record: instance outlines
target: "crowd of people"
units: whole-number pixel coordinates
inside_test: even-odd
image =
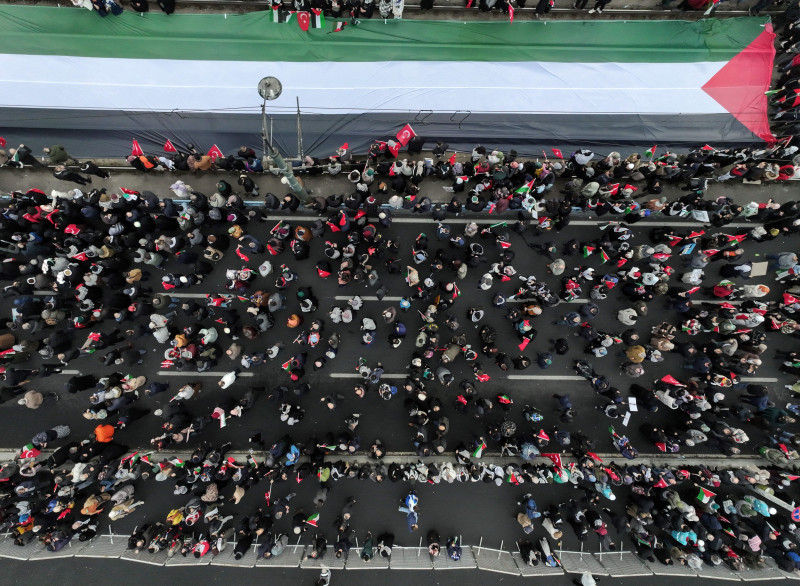
[[[393,158],[376,146],[363,161],[344,151],[327,164],[351,179],[352,194],[301,200],[265,194],[261,208],[243,203],[258,194],[257,155],[246,147],[216,163],[243,172],[237,188],[221,179],[214,194],[201,194],[179,180],[170,185],[171,195],[99,188],[13,192],[0,214],[3,292],[13,305],[2,344],[2,400],[38,410],[61,396],[36,389],[69,364],[84,373],[66,376],[65,392],[86,395],[84,417],[98,422],[91,437],[75,439],[66,423],[34,434],[16,461],[3,466],[2,520],[20,546],[38,540],[53,550],[95,536],[101,524],[137,511],[136,487],[145,480],[163,481],[181,503],[161,517],[151,510],[130,537],[130,548],[182,555],[216,555],[235,534],[234,556],[245,556],[259,537],[256,555],[267,558],[283,553],[291,536],[311,531],[310,556],[346,556],[354,544],[355,499],[347,498],[329,539],[318,512],[339,480],[440,483],[471,482],[523,485],[558,483],[574,487],[573,495],[538,510],[533,494],[522,497],[517,521],[526,534],[539,522],[556,543],[565,519],[580,541],[595,532],[604,548],[633,547],[644,560],[690,565],[758,566],[769,556],[787,571],[800,571],[796,526],[746,487],[760,487],[791,503],[794,476],[783,469],[798,457],[795,418],[800,406],[779,402],[783,389],[745,382],[766,360],[777,359],[788,375],[800,375],[800,361],[790,345],[798,334],[800,261],[792,249],[800,224],[800,203],[768,201],[739,205],[724,197],[706,198],[707,180],[737,181],[731,165],[753,170],[780,160],[775,181],[795,175],[793,140],[763,151],[697,148],[685,156],[599,156],[583,149],[562,160],[543,163],[476,146],[471,160],[459,162],[438,142],[431,165]],[[568,393],[552,398],[559,424],[543,428],[547,399],[515,404],[513,393],[493,384],[508,372],[565,361],[575,340],[577,332],[582,351],[570,362],[597,394],[597,408],[614,423],[635,399],[640,411],[673,413],[667,425],[642,424],[654,451],[675,452],[701,445],[723,454],[760,453],[769,463],[760,469],[654,466],[638,463],[638,450],[612,427],[609,438],[587,437],[574,423],[578,414]],[[345,401],[402,401],[409,418],[409,446],[421,459],[412,465],[385,459],[387,448],[380,439],[361,442],[359,413],[338,415]],[[271,401],[286,427],[253,434],[251,455],[233,458],[230,444],[215,446],[202,437],[209,428],[246,415],[256,401]],[[204,385],[192,381],[175,388],[140,371],[150,347],[163,351],[162,368],[201,373],[229,364],[214,388],[214,408],[202,413],[193,406]],[[107,180],[106,172],[54,145],[45,151],[63,181]],[[312,387],[308,376],[337,360],[362,375],[349,396]],[[385,237],[398,207],[432,216],[432,232],[400,240]],[[376,344],[409,351],[407,377],[396,385],[368,352]],[[202,283],[234,254],[241,269],[225,269],[226,290],[198,300],[175,297],[176,291]],[[298,440],[289,429],[302,421],[310,399],[330,410],[332,427]],[[314,262],[314,279],[335,281],[348,300],[322,309],[312,282],[291,267]],[[440,535],[422,522],[418,496],[411,494],[400,504],[409,532],[426,531],[432,556],[439,553]],[[598,230],[582,230],[558,246],[552,240],[577,212],[616,217]],[[163,420],[162,432],[133,454],[124,436],[151,413]],[[526,564],[559,564],[548,537],[518,542]],[[782,243],[757,285],[750,285],[756,245],[772,240]],[[360,290],[382,297],[399,282],[407,290],[399,303],[384,303],[379,314],[365,309]],[[646,234],[630,226],[648,217],[692,217],[706,223],[677,227],[654,224]],[[359,556],[391,555],[394,535],[367,535]],[[315,476],[319,484],[313,503],[293,503],[289,485]],[[526,351],[543,319],[564,332],[534,354]],[[592,326],[608,299],[624,302],[615,312],[620,327],[607,331]],[[268,486],[266,504],[246,512],[236,506],[249,489]],[[241,372],[283,373],[280,385],[244,385]],[[483,434],[449,438],[461,418],[479,419]],[[647,365],[670,361],[674,373],[644,384]],[[549,275],[537,277],[525,270],[530,256],[546,258]],[[644,331],[636,324],[651,309],[664,312],[664,321]],[[119,372],[97,376],[84,365],[97,358]],[[447,219],[470,212],[485,212],[458,230]],[[620,462],[604,461],[595,453],[608,444],[619,450]],[[490,448],[516,460],[500,466],[482,456]],[[489,322],[481,301],[505,312],[506,320]],[[268,221],[269,211],[297,212],[297,221]],[[360,340],[345,339],[340,324],[358,323]],[[669,182],[686,188],[671,202],[661,192]],[[190,456],[160,458],[161,449],[181,450],[189,442]],[[461,555],[455,537],[443,547],[451,559]],[[290,350],[279,338],[289,329],[297,333]],[[532,253],[516,255],[514,241],[527,243]],[[603,506],[621,498],[628,513]],[[510,413],[521,413],[530,426],[516,426]],[[431,455],[453,455],[448,462],[424,462]],[[424,195],[447,186],[448,198]],[[274,484],[287,486],[282,497],[272,497]],[[745,230],[726,227],[741,220],[751,223]],[[519,345],[512,354],[497,336]],[[767,181],[766,172],[746,181]]]

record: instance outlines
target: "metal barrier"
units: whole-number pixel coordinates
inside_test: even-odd
[[[501,549],[495,549],[483,547],[479,546],[472,546],[472,553],[478,569],[499,573],[514,575],[520,575],[520,567],[512,554]]]
[[[629,552],[620,551],[618,552],[610,551],[594,554],[599,562],[611,577],[642,576],[649,576],[654,574],[649,568],[645,566],[637,556]]]
[[[698,570],[680,565],[665,566],[657,562],[647,562],[628,551],[609,551],[596,553],[556,550],[562,565],[554,568],[540,562],[537,566],[527,566],[518,552],[504,551],[502,541],[499,549],[484,547],[481,540],[478,546],[462,545],[462,558],[458,561],[451,560],[444,551],[434,559],[425,547],[394,547],[390,558],[376,556],[369,561],[361,559],[358,544],[351,550],[352,555],[335,558],[334,546],[328,546],[326,554],[322,559],[306,558],[310,546],[296,544],[288,546],[280,556],[268,559],[256,558],[257,541],[239,561],[234,556],[235,542],[231,542],[218,556],[207,555],[199,558],[177,554],[170,558],[165,550],[156,552],[128,550],[128,536],[109,534],[100,535],[88,542],[72,541],[57,552],[48,551],[36,541],[24,546],[17,546],[7,533],[0,538],[0,558],[34,561],[73,557],[115,559],[158,566],[205,566],[240,567],[327,568],[341,570],[397,569],[402,570],[433,570],[474,569],[510,575],[537,577],[589,573],[620,578],[656,575],[677,577],[686,576],[725,581],[800,580],[800,574],[779,570],[772,559],[767,559],[764,567],[735,572],[723,564],[713,567],[705,565]]]
[[[564,570],[569,573],[577,573],[581,574],[587,572],[599,575],[608,575],[608,571],[604,567],[591,553],[585,552],[578,552],[558,550],[558,554]]]
[[[416,570],[429,570],[433,569],[433,562],[427,548],[417,547],[393,547],[391,556],[389,560],[389,569]]]
[[[335,555],[335,551],[334,546],[328,545],[325,554],[322,558],[309,558],[304,554],[300,563],[300,567],[304,569],[312,568],[319,569],[325,567],[331,569],[344,569],[347,557],[343,556],[338,559]],[[309,553],[312,551],[311,548],[307,548]]]

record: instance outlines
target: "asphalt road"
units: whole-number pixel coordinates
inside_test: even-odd
[[[357,319],[349,325],[332,325],[325,314],[326,335],[336,330],[343,338],[337,358],[316,374],[310,369],[303,381],[310,383],[312,392],[298,400],[308,413],[301,423],[291,428],[279,420],[276,404],[261,397],[243,418],[230,421],[225,429],[212,428],[201,437],[215,444],[230,441],[235,449],[248,449],[247,437],[259,429],[268,444],[287,432],[301,442],[313,434],[344,430],[344,419],[353,412],[362,414],[358,431],[365,447],[378,436],[390,452],[410,452],[412,435],[401,395],[384,402],[374,395],[359,400],[351,390],[358,377],[355,367],[360,355],[372,365],[382,362],[388,374],[403,377],[415,347],[412,339],[422,320],[414,311],[400,315],[409,330],[408,339],[396,350],[390,350],[385,342],[390,330],[379,317],[382,309],[410,292],[401,275],[380,275],[389,292],[383,302],[371,298],[375,291],[359,286],[340,287],[315,275],[313,263],[322,256],[323,241],[312,241],[310,260],[298,263],[288,253],[270,259],[275,265],[284,262],[299,274],[299,284],[312,286],[322,313],[355,293],[366,297],[358,317],[372,317],[378,325],[376,345],[368,348],[361,345]],[[570,393],[579,415],[567,428],[597,438],[597,452],[612,451],[607,428],[610,422],[594,407],[602,403],[585,382],[575,379],[571,366],[574,359],[585,357],[579,338],[570,337],[572,350],[544,371],[535,366],[507,377],[486,358],[479,358],[493,379],[478,386],[481,397],[507,393],[516,403],[510,414],[495,413],[491,419],[500,420],[505,415],[521,429],[531,428],[520,416],[523,404],[538,405],[545,417],[542,426],[549,431],[557,422],[553,393]],[[513,515],[524,488],[478,484],[416,487],[422,500],[421,516],[422,534],[434,525],[442,535],[459,532],[468,544],[484,538],[484,546],[509,548],[512,541],[522,535]],[[267,347],[278,339],[288,346],[277,360],[250,371],[226,392],[216,387],[217,376],[239,365],[222,358],[214,376],[199,377],[195,372],[180,373],[160,368],[164,348],[149,337],[134,341],[136,347],[147,350],[144,364],[129,372],[170,382],[172,392],[185,382],[201,380],[205,389],[188,403],[194,414],[209,414],[224,393],[238,398],[249,387],[293,386],[279,364],[291,356],[297,330],[286,329],[282,323],[297,306],[290,287],[288,309],[276,316],[276,328],[253,342],[239,339],[246,349]],[[340,506],[351,493],[359,499],[354,527],[358,532],[392,530],[402,545],[416,545],[418,535],[408,536],[403,515],[396,512],[396,504],[409,488],[403,484],[374,485],[367,482],[345,481],[335,485],[321,523],[333,537],[332,522]],[[87,394],[63,395],[59,403],[47,403],[35,412],[10,402],[0,408],[4,446],[22,446],[35,433],[56,424],[70,424],[75,438],[87,437],[96,424],[78,416],[87,407]],[[491,323],[499,333],[497,345],[511,356],[520,353],[504,309],[491,308],[490,294],[477,289],[477,281],[488,265],[471,270],[459,286],[463,293],[452,308],[473,347],[481,347],[478,333],[466,317],[467,308],[481,304],[487,313],[482,323]],[[143,497],[149,504],[114,526],[114,533],[126,533],[139,523],[161,519],[168,509],[184,503],[186,497],[172,496],[170,487],[150,481],[137,488],[137,498]],[[433,394],[441,398],[451,422],[449,448],[484,432],[484,426],[477,418],[452,412],[455,389],[431,383]],[[772,349],[796,349],[795,339],[769,333],[770,348],[756,377],[769,382],[777,404],[788,400],[789,392],[782,387],[793,379],[778,372]],[[422,231],[431,237],[430,251],[436,251],[435,226],[429,218],[397,216],[385,237],[400,240],[403,261],[410,260],[411,242]],[[514,265],[520,275],[535,275],[559,291],[558,278],[546,273],[546,258],[529,249],[519,235],[509,231],[511,249],[517,253]],[[524,351],[529,357],[549,348],[549,339],[571,334],[568,328],[550,323],[577,306],[563,303],[536,318],[537,339]],[[223,292],[226,268],[241,268],[241,262],[231,251],[201,286],[177,291],[202,299],[206,293]],[[160,432],[160,418],[150,416],[117,433],[119,441],[139,449]],[[546,238],[560,245],[572,237],[586,242],[600,235],[600,223],[588,218]],[[625,393],[633,381],[619,372],[621,345],[608,356],[590,362]],[[611,294],[594,322],[598,329],[616,333],[624,329],[614,316],[627,303]],[[646,384],[668,373],[682,379],[689,372],[681,369],[682,359],[673,353],[663,363],[646,365],[647,375],[635,381]],[[297,502],[309,509],[316,485],[312,478],[300,485],[276,486],[273,497],[297,491]],[[664,311],[658,298],[636,327],[643,332],[663,320],[675,320],[675,314]],[[100,376],[117,369],[103,366],[96,355],[74,360],[67,368]],[[749,258],[796,248],[795,241],[779,241],[745,246]],[[637,432],[646,415],[639,410],[625,430],[642,453],[655,450]],[[550,486],[535,488],[540,506],[564,500],[566,488]],[[248,511],[264,502],[259,486],[249,492],[240,506],[225,505],[232,511]],[[31,386],[43,390],[60,390],[67,374],[32,381]],[[334,413],[327,412],[318,399],[330,393],[341,393],[346,398]],[[250,223],[247,231],[261,238],[280,219],[275,214],[264,223]],[[658,221],[636,223],[634,244],[644,242]],[[461,358],[451,366],[456,382],[473,376],[469,365]],[[171,398],[169,391],[153,398],[143,398],[137,403],[153,411]],[[148,178],[148,188],[164,196],[173,178]],[[674,422],[673,415],[662,410],[646,419],[653,422]],[[254,289],[271,287],[273,277],[255,279]],[[761,442],[758,430],[745,426],[752,439],[750,449]],[[491,292],[512,293],[513,282],[494,286]],[[564,549],[579,546],[568,529],[564,539]],[[465,218],[449,219],[454,232],[463,228]],[[348,575],[347,580],[356,585],[363,579],[382,579],[377,574],[364,578]],[[489,264],[498,258],[499,250],[487,246]],[[432,578],[445,584],[460,577],[436,575]],[[600,270],[600,259],[595,255],[584,262]],[[156,289],[159,270],[151,270],[150,286]],[[476,218],[481,224],[498,222],[494,215]],[[286,581],[312,575],[286,572]],[[256,267],[266,256],[252,256],[249,266]],[[153,570],[142,568],[136,570],[137,581]],[[218,343],[224,348],[233,340],[222,334]],[[219,580],[223,573],[208,572],[208,580]],[[0,174],[0,189],[8,189],[5,174]],[[234,306],[242,314],[246,305],[235,299]],[[42,571],[71,566],[57,562]],[[319,349],[308,352],[310,361],[323,352]],[[778,299],[780,287],[774,287],[770,299]],[[755,280],[774,285],[770,276]],[[79,346],[86,331],[75,334]],[[184,447],[188,453],[196,443],[194,439]],[[3,309],[7,314],[10,300],[3,299]],[[178,326],[191,323],[181,315]],[[570,267],[584,261],[573,257]],[[686,453],[703,454],[702,447]],[[670,264],[681,267],[677,256]],[[171,260],[165,269],[177,268]]]
[[[315,274],[313,262],[322,257],[323,242],[312,241],[310,261],[298,262],[286,254],[271,258],[274,264],[284,262],[299,274],[299,285],[311,285],[326,323],[324,338],[335,330],[342,338],[338,356],[319,371],[309,368],[302,382],[309,382],[313,391],[297,401],[307,411],[305,420],[291,428],[279,420],[277,405],[261,397],[244,418],[232,420],[224,430],[212,429],[203,438],[213,442],[232,441],[236,449],[248,449],[247,437],[261,429],[267,442],[289,432],[296,438],[343,429],[344,419],[352,413],[361,413],[359,430],[364,446],[379,436],[389,451],[413,451],[402,394],[386,402],[374,394],[358,400],[352,389],[361,379],[355,368],[360,355],[372,366],[383,363],[389,383],[402,383],[415,348],[414,337],[423,320],[414,310],[399,314],[409,333],[402,345],[393,351],[385,342],[392,330],[379,318],[382,310],[410,292],[401,275],[381,276],[389,296],[379,302],[370,288],[338,288],[331,279],[323,280]],[[667,374],[683,379],[692,373],[681,368],[683,360],[678,354],[667,354],[663,364],[645,364],[646,375],[634,380],[621,373],[619,367],[625,360],[623,345],[614,345],[606,358],[586,356],[583,341],[567,326],[555,326],[551,323],[579,305],[562,303],[534,319],[538,335],[523,353],[535,360],[537,352],[550,350],[550,340],[564,335],[571,341],[568,355],[554,357],[553,366],[543,371],[534,363],[528,370],[501,372],[487,356],[478,358],[492,377],[490,382],[478,385],[479,395],[494,398],[500,391],[508,394],[516,403],[509,414],[496,409],[490,420],[512,419],[521,430],[532,427],[523,421],[521,411],[525,403],[538,407],[544,416],[543,427],[549,431],[558,421],[553,393],[570,393],[579,416],[566,427],[597,438],[598,451],[612,451],[607,428],[610,423],[621,429],[620,420],[611,421],[594,408],[606,403],[571,368],[575,359],[586,358],[626,394],[631,382],[647,384]],[[293,342],[299,332],[283,326],[288,315],[299,308],[289,288],[287,310],[276,315],[276,327],[255,341],[235,340],[247,350],[268,348],[277,339],[287,347],[275,360],[249,370],[226,392],[215,386],[222,374],[240,366],[224,357],[210,374],[160,369],[165,347],[157,345],[150,336],[133,341],[136,347],[148,350],[143,365],[122,373],[145,374],[149,381],[169,381],[170,391],[138,402],[153,411],[168,401],[174,391],[187,382],[201,381],[205,389],[187,405],[196,414],[211,413],[222,395],[241,396],[248,387],[271,389],[278,384],[296,388],[280,365],[301,348]],[[458,317],[472,347],[481,349],[478,326],[491,322],[498,332],[497,346],[511,357],[519,355],[518,340],[505,316],[508,308],[492,308],[489,293],[477,290],[476,283],[487,266],[472,271],[458,284],[463,293],[448,312]],[[86,435],[97,423],[76,417],[87,405],[87,395],[63,395],[62,402],[33,411],[12,404],[3,406],[6,446],[23,445],[37,431],[58,423],[70,422],[78,436]],[[452,422],[448,440],[451,447],[483,432],[484,426],[476,417],[454,413],[451,406],[461,379],[474,380],[470,364],[461,357],[449,366],[457,382],[447,388],[434,381],[428,386],[442,401]],[[559,291],[558,278],[546,273],[546,258],[529,250],[517,234],[510,232],[511,249],[519,253],[514,263],[520,275],[534,275]],[[771,350],[794,342],[779,334],[769,334],[770,349],[755,378],[773,385],[777,402],[788,401],[790,392],[782,387],[793,379],[779,372]],[[230,252],[216,271],[199,286],[179,290],[177,295],[203,296],[210,292],[225,292],[224,268],[240,268],[243,263]],[[435,228],[427,218],[409,218],[413,223],[394,223],[386,237],[400,238],[402,254],[408,260],[412,240],[422,231],[432,234]],[[596,329],[617,334],[625,329],[615,314],[628,304],[612,295],[600,303],[600,315],[593,320]],[[141,447],[160,433],[160,418],[152,417],[141,420],[119,434],[122,441]],[[362,294],[365,304],[351,324],[333,325],[325,314],[332,305],[345,306],[347,297]],[[100,377],[120,368],[101,364],[102,351],[70,362],[68,372],[91,372]],[[658,298],[636,326],[643,333],[661,321],[677,319],[675,312],[665,312]],[[596,223],[587,220],[588,225],[574,226],[551,239],[559,244],[580,230],[580,239],[592,240],[601,233]],[[373,318],[378,325],[376,343],[368,348],[361,344],[360,320],[363,316]],[[643,412],[633,413],[626,431],[641,452],[655,450],[638,436],[638,427],[644,420]],[[774,242],[746,247],[751,257],[790,248],[791,242]],[[35,379],[30,385],[43,390],[58,390],[67,375],[54,375],[45,379]],[[468,308],[479,305],[486,310],[486,318],[476,326],[465,317]],[[339,407],[331,414],[319,399],[333,393],[345,396]],[[648,415],[649,422],[674,422],[674,415],[663,409]],[[637,242],[644,241],[653,225],[642,222],[633,226]],[[263,234],[277,222],[276,217],[250,228],[256,235]],[[492,291],[511,295],[515,282],[493,286]],[[273,279],[257,277],[251,290],[269,286]],[[308,350],[309,364],[324,352],[321,346]],[[221,332],[218,344],[225,349],[233,340]],[[233,305],[242,315],[247,305],[235,299]],[[249,265],[255,267],[266,257],[253,256]],[[599,258],[591,257],[585,263],[599,268]],[[178,326],[189,325],[189,321],[179,313]],[[88,332],[81,331],[75,333],[80,345]],[[780,287],[774,287],[770,299],[778,299]],[[707,339],[714,333],[695,336],[695,341]],[[736,401],[737,391],[730,391],[727,398]],[[159,271],[152,271],[151,283],[159,277]],[[500,253],[489,249],[489,259]],[[103,323],[101,329],[110,329],[113,324]],[[453,221],[454,231],[464,226]],[[578,264],[582,259],[572,258],[571,265]],[[767,278],[755,280],[774,285]],[[680,259],[670,262],[680,268]]]

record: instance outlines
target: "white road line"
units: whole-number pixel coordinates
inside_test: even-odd
[[[221,378],[230,371],[210,371],[199,373],[195,371],[177,371],[161,370],[156,373],[160,376],[171,376],[212,377]],[[247,378],[256,376],[256,374],[252,372],[242,372],[237,375],[237,378]]]
[[[512,375],[504,377],[509,380],[554,381],[574,381],[587,380],[580,376],[574,375]],[[193,371],[182,371],[160,370],[156,375],[171,377],[212,377],[221,378],[230,371],[209,371],[200,373]],[[775,383],[780,379],[773,377],[743,377],[740,382],[751,383]],[[358,372],[351,373],[329,373],[327,377],[338,379],[364,379]],[[384,373],[381,379],[404,379],[408,375],[402,374],[394,374]],[[236,378],[249,378],[257,376],[256,372],[240,372]],[[58,374],[67,375],[77,375],[82,373],[78,370],[63,370]]]
[[[753,383],[773,383],[778,381],[778,378],[768,377],[763,378],[755,377],[748,377],[744,378],[740,378],[742,382]]]
[[[574,375],[508,375],[506,378],[510,380],[587,380],[580,376]]]
[[[205,299],[208,295],[204,293],[187,293],[174,292],[170,293],[164,293],[172,297],[183,298],[188,298]],[[43,296],[54,295],[54,291],[42,290],[37,290],[32,294],[39,296]]]
[[[388,302],[398,302],[403,298],[399,296],[385,296],[381,301]],[[377,296],[363,295],[358,295],[359,298],[363,301],[378,301]],[[335,296],[333,299],[337,301],[346,301],[357,295],[347,296]],[[587,303],[589,299],[578,298],[573,300],[564,302],[565,303]],[[527,301],[520,299],[515,299],[511,300],[507,300],[506,303],[523,303]]]
[[[358,373],[330,373],[328,376],[332,378],[349,379],[363,379],[362,375]],[[381,379],[403,379],[407,376],[403,374],[383,374]]]
[[[474,222],[479,224],[488,223],[508,222],[509,227],[517,220],[500,216],[488,216],[484,215],[480,217],[462,217],[456,218],[448,217],[441,223],[446,224],[466,224]],[[665,226],[681,226],[686,227],[707,225],[707,223],[690,220],[678,221],[663,221],[654,220],[628,225],[632,229],[647,227],[651,229],[654,225]],[[426,215],[414,217],[392,217],[392,223],[416,224],[414,223],[434,225],[440,223]],[[268,221],[278,221],[301,222],[316,219],[317,216],[305,215],[268,215]],[[607,218],[591,220],[572,220],[569,226],[592,226],[608,224],[610,220],[625,223],[621,220],[617,220]],[[751,228],[758,223],[744,223],[740,222],[727,224],[724,228]]]

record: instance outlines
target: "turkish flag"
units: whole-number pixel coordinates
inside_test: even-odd
[[[216,144],[214,144],[208,152],[207,154],[213,159],[211,160],[216,160],[216,158],[223,157],[225,157],[224,156],[222,152]]]
[[[401,146],[399,143],[394,143],[394,145],[388,145],[387,143],[387,148],[391,154],[395,157],[397,157],[399,153]]]
[[[542,456],[550,459],[554,463],[557,468],[562,468],[563,466],[560,454],[554,453],[541,453]]]
[[[6,140],[2,137],[0,137],[0,147],[5,148],[6,146]]]
[[[167,140],[164,145],[164,148],[163,146],[165,152],[170,152],[175,153],[178,151],[177,150],[171,142],[170,140]]]
[[[405,147],[412,138],[416,136],[415,132],[413,130],[409,124],[407,124],[397,133],[396,138],[402,147]]]
[[[510,23],[513,23],[514,19],[514,10],[513,6],[509,3],[508,6],[508,10]]]
[[[132,143],[132,150],[131,155],[134,156],[143,156],[143,152],[137,140],[133,138]]]
[[[22,448],[20,455],[20,458],[23,459],[35,458],[39,456],[41,452],[30,444]]]
[[[552,151],[555,157],[559,159],[564,159],[562,152],[561,153],[560,149],[555,148],[551,148]]]
[[[299,27],[302,31],[307,32],[309,28],[310,24],[310,16],[308,12],[297,12],[296,15]]]

